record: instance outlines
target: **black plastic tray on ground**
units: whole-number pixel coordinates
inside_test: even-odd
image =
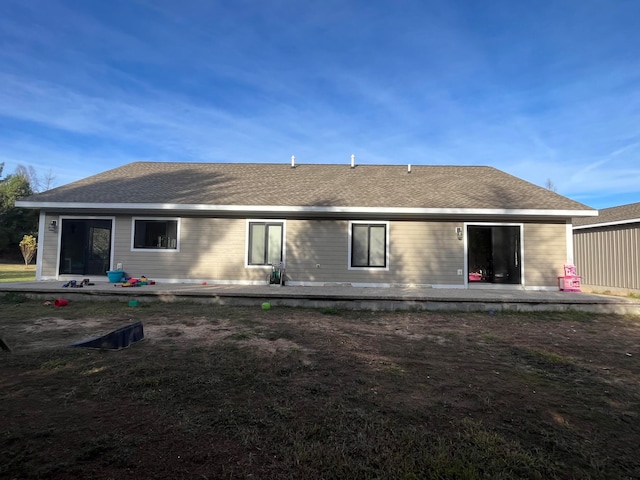
[[[143,322],[138,322],[122,327],[102,336],[74,343],[70,346],[79,347],[116,350],[128,347],[131,344],[139,341],[144,338]]]

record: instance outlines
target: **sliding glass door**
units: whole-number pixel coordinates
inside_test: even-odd
[[[110,269],[111,259],[111,239],[112,221],[97,219],[62,219],[62,237],[59,273],[64,274],[89,275],[106,275],[106,271]]]
[[[479,225],[469,225],[467,230],[468,240],[468,282],[516,284],[520,284],[522,279],[521,266],[521,226]]]

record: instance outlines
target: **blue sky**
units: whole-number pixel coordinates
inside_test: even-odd
[[[111,0],[107,2],[78,0],[3,0],[0,4],[0,159],[8,175],[20,163],[54,175],[56,186],[134,161],[261,162],[288,163],[293,154],[299,163],[348,163],[353,152],[359,164],[490,165],[542,186],[550,179],[560,193],[597,209],[640,201],[640,2],[636,0],[543,0],[525,3],[511,0],[319,1]]]

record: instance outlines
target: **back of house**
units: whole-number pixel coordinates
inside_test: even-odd
[[[499,288],[556,289],[564,264],[573,262],[572,218],[597,215],[594,209],[491,167],[477,166],[290,164],[252,164],[135,162],[19,201],[19,206],[40,210],[37,280],[61,280],[89,277],[106,280],[106,271],[120,269],[132,276],[146,276],[160,282],[238,284],[263,284],[276,263],[285,269],[285,285],[426,286],[445,288]]]

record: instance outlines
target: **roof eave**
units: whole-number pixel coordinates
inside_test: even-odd
[[[615,221],[598,223],[582,225],[578,225],[573,227],[574,230],[596,228],[613,226],[631,224],[636,223],[640,223],[640,218],[636,218],[634,219],[630,219]]]
[[[199,204],[152,203],[97,203],[16,201],[16,206],[26,208],[58,210],[76,210],[80,209],[94,211],[156,211],[160,212],[173,211],[191,212],[195,213],[216,212],[231,214],[236,213],[311,214],[375,214],[410,215],[436,215],[440,216],[453,215],[500,215],[534,217],[544,216],[559,217],[597,216],[597,210],[549,209],[508,209],[464,208],[426,208],[404,207],[357,207],[335,206],[289,206],[267,205],[221,205]]]

